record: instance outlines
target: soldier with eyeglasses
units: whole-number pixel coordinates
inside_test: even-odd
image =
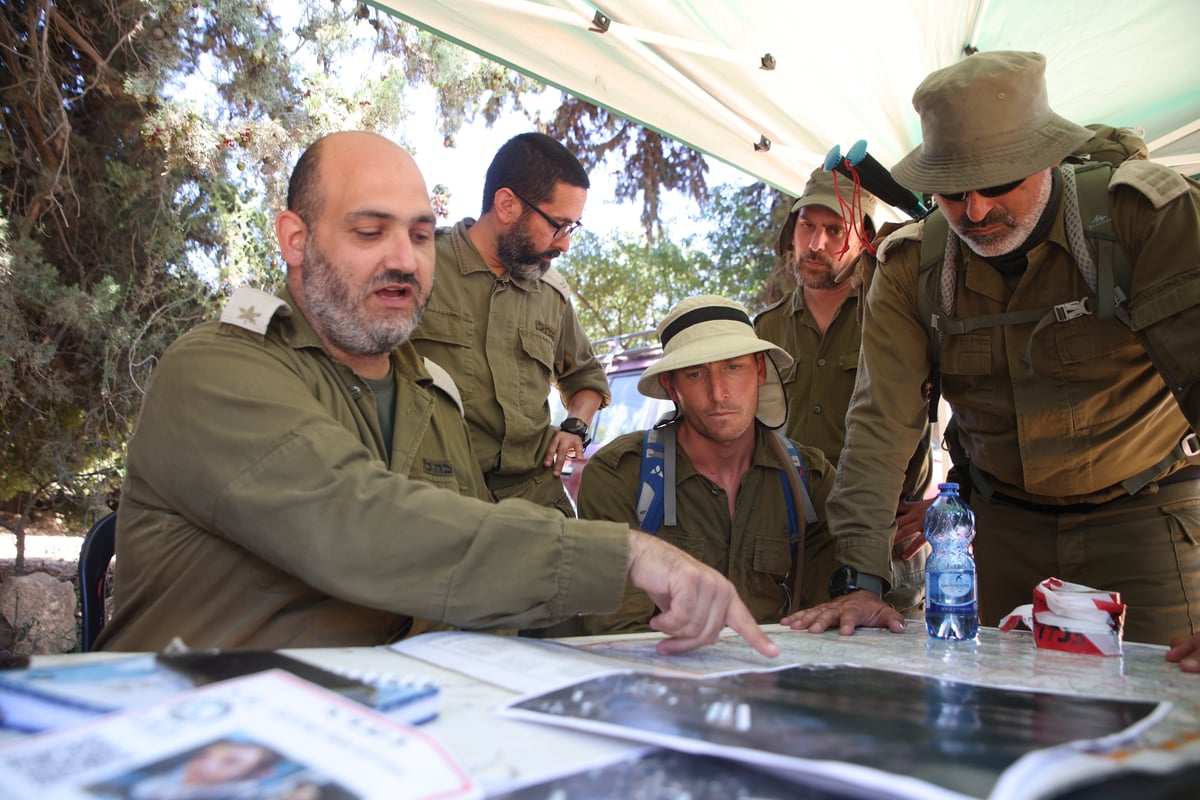
[[[579,229],[590,180],[577,158],[557,140],[536,132],[513,137],[499,149],[487,171],[479,220],[468,218],[436,232],[437,278],[428,308],[412,339],[418,351],[447,370],[459,386],[474,448],[489,490],[496,500],[518,496],[574,516],[574,509],[563,487],[560,475],[567,458],[582,455],[595,412],[611,399],[607,379],[575,314],[568,284],[552,266],[553,260],[569,250],[571,235]],[[552,427],[547,397],[552,383],[560,392],[569,414],[559,427]]]

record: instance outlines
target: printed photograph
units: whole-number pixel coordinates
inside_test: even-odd
[[[148,764],[85,788],[90,795],[107,800],[360,800],[359,796],[268,746],[247,737],[226,737]]]
[[[1097,739],[1121,732],[1154,712],[1157,703],[1077,697],[975,685],[889,671],[844,666],[795,666],[780,670],[695,679],[631,672],[598,677],[514,704],[513,708],[562,719],[579,719],[594,731],[597,723],[638,731],[640,740],[662,745],[680,739],[746,749],[736,757],[757,758],[750,750],[799,759],[836,761],[907,776],[975,796],[986,796],[1002,772],[1027,752],[1071,742]]]

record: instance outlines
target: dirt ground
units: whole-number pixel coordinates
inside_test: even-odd
[[[61,580],[76,581],[79,551],[86,530],[71,530],[53,518],[40,521],[26,531],[25,544],[26,573],[43,571]],[[15,571],[16,541],[15,534],[5,528],[0,527],[0,581],[7,577]]]

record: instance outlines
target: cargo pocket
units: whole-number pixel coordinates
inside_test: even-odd
[[[1193,631],[1200,622],[1200,559],[1200,498],[1191,498],[1162,505],[1161,509],[1168,519],[1183,598]]]
[[[1200,499],[1189,499],[1168,504],[1161,507],[1162,512],[1170,519],[1170,524],[1173,531],[1179,534],[1182,540],[1180,545],[1195,547],[1200,546]]]

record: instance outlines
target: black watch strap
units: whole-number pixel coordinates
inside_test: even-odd
[[[559,429],[564,432],[579,436],[582,440],[584,448],[592,442],[588,424],[579,418],[573,417],[568,417],[561,422]]]

